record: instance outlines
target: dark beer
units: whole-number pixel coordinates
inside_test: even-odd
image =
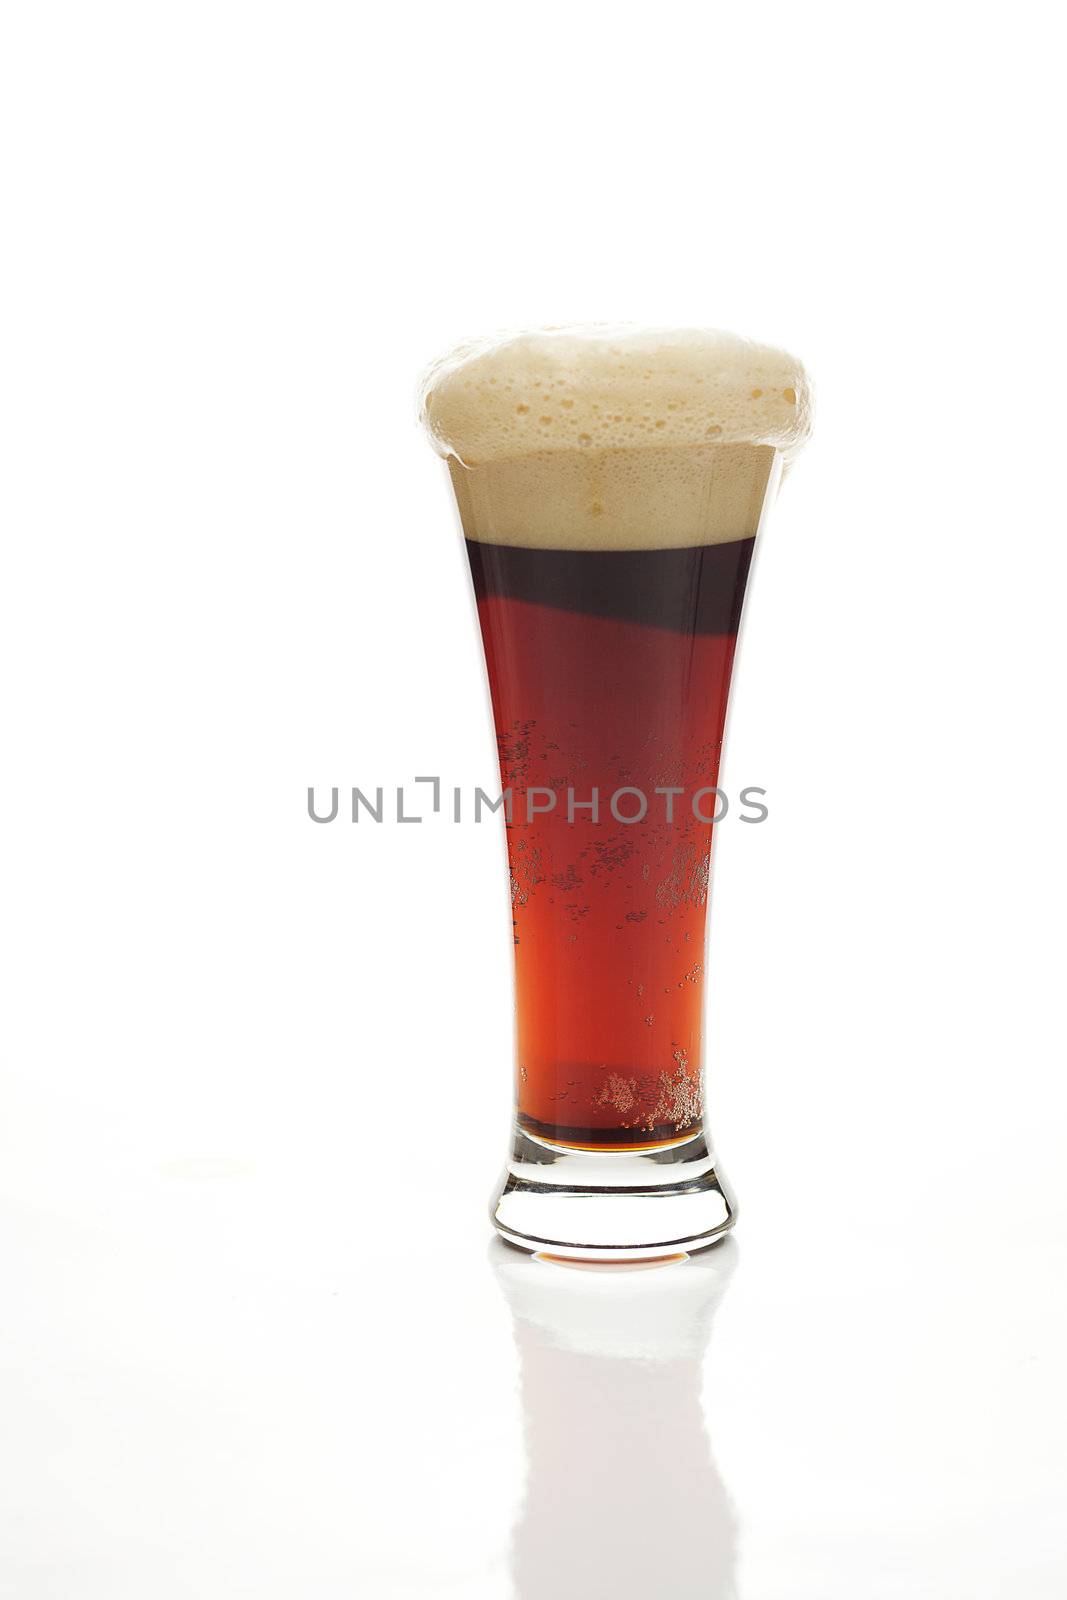
[[[702,1040],[709,880],[723,733],[740,616],[755,542],[782,472],[808,434],[811,398],[802,367],[785,352],[714,331],[602,328],[548,329],[491,339],[455,350],[427,373],[422,417],[449,467],[473,576],[499,748],[511,883],[517,1013],[514,1138],[492,1215],[505,1240],[576,1258],[631,1259],[703,1248],[733,1224],[735,1205],[708,1138],[704,1117]]]
[[[534,550],[468,542],[495,717],[503,788],[511,794],[507,833],[515,940],[517,1027],[516,1096],[520,1123],[528,1133],[560,1144],[623,1150],[690,1137],[701,1128],[706,905],[720,753],[733,655],[753,539],[692,548],[609,552]]]

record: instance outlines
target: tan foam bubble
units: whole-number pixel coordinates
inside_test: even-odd
[[[431,366],[422,386],[421,414],[437,450],[448,458],[465,533],[476,540],[547,548],[659,548],[729,541],[753,535],[778,468],[798,452],[810,432],[811,390],[801,364],[784,352],[717,331],[602,327],[543,329],[464,344]]]

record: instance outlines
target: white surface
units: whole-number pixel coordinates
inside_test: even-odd
[[[449,1195],[392,1204],[397,1223],[425,1218],[428,1242],[389,1249],[378,1235],[386,1208],[335,1161],[302,1168],[279,1159],[257,1163],[78,1164],[67,1187],[25,1180],[0,1214],[5,1280],[4,1597],[384,1595],[706,1597],[1013,1596],[1050,1600],[1062,1595],[1062,1229],[1040,1214],[1004,1215],[983,1236],[959,1207],[924,1226],[915,1203],[898,1233],[866,1217],[874,1184],[853,1186],[842,1216],[802,1220],[754,1203],[738,1238],[700,1258],[638,1274],[656,1300],[618,1293],[620,1274],[540,1263],[487,1242],[478,1217]],[[434,1247],[434,1231],[456,1230],[455,1248]]]
[[[1044,6],[767,7],[360,7],[9,6],[0,53],[3,183],[0,662],[3,678],[3,1117],[0,1132],[0,1593],[4,1600],[233,1600],[239,1596],[739,1596],[741,1600],[1051,1600],[1064,1592],[1064,1261],[1062,963],[1062,270],[1055,219],[1058,56]],[[743,1207],[737,1242],[709,1264],[664,1268],[661,1343],[640,1357],[587,1348],[599,1314],[549,1287],[553,1269],[488,1252],[484,1205],[503,1147],[509,1092],[509,945],[496,826],[311,824],[306,785],[494,784],[481,668],[443,471],[413,427],[411,394],[422,363],[461,336],[506,323],[626,317],[730,326],[795,348],[817,378],[817,436],[778,504],[748,611],[725,782],[769,789],[768,824],[719,832],[709,1026],[714,1131]],[[631,1433],[647,1416],[651,1449],[678,1460],[673,1503]],[[442,1162],[456,1074],[465,1082],[463,1158]]]

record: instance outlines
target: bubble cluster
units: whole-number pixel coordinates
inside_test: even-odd
[[[810,430],[811,392],[802,366],[787,353],[718,330],[661,330],[610,325],[538,330],[469,342],[437,361],[426,374],[421,393],[423,419],[440,451],[472,467],[491,460],[549,451],[704,445],[708,442],[766,444],[787,453],[800,448]]]
[[[466,343],[431,366],[421,388],[421,415],[437,450],[448,458],[468,538],[549,548],[655,548],[732,540],[754,533],[776,460],[788,463],[809,436],[811,417],[811,390],[801,364],[781,350],[710,330],[659,330],[609,325],[538,330]]]

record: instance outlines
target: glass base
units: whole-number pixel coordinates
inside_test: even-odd
[[[737,1203],[701,1132],[685,1142],[633,1152],[583,1150],[554,1145],[516,1128],[512,1152],[490,1211],[495,1228],[506,1241],[527,1250],[572,1259],[601,1260],[640,1260],[696,1251],[715,1243],[734,1225]]]

